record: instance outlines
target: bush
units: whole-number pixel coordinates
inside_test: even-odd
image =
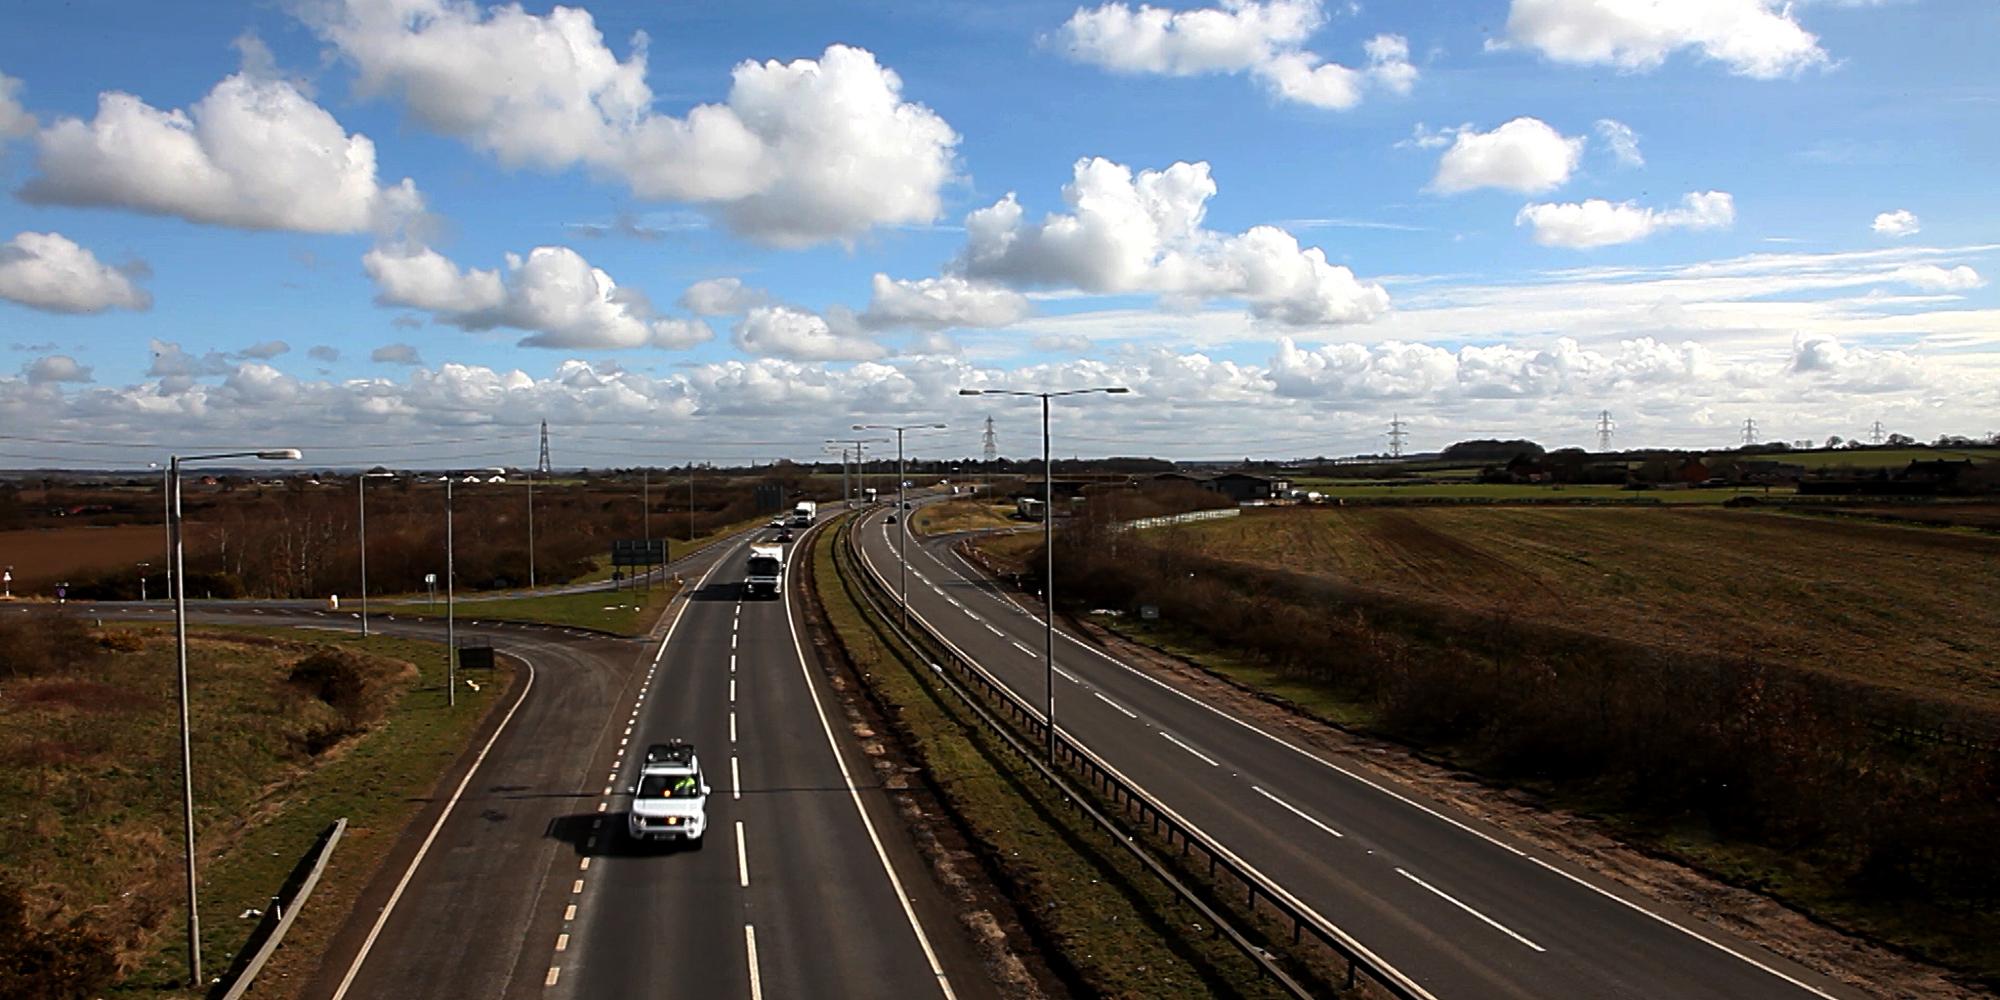
[[[0,997],[46,1000],[80,1000],[100,994],[116,975],[116,961],[110,941],[80,924],[64,924],[48,919],[30,919],[29,908],[19,885],[0,880]]]
[[[299,661],[288,674],[286,682],[301,693],[331,709],[333,717],[312,720],[297,740],[307,754],[317,755],[349,736],[361,732],[384,715],[394,697],[388,667],[381,661],[345,650],[327,650],[315,653]]]
[[[10,616],[0,623],[0,677],[32,677],[76,672],[101,655],[99,646],[89,629],[78,619],[67,614],[48,616]]]

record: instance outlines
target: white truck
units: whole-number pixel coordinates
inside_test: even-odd
[[[783,546],[779,544],[754,544],[750,546],[746,582],[747,595],[754,598],[766,598],[775,597],[781,592],[783,572]]]
[[[792,513],[791,524],[797,527],[807,527],[813,523],[817,514],[817,505],[815,501],[803,500],[797,503]]]

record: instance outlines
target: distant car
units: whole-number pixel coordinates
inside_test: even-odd
[[[776,537],[779,542],[789,542],[793,540],[795,534],[788,528],[781,528]]]
[[[890,524],[897,523],[897,515],[892,513],[885,518],[885,522]]]
[[[902,505],[902,509],[907,510],[912,509],[910,502],[906,501]]]
[[[786,522],[783,518],[773,518],[768,523],[767,527],[776,528],[780,528],[784,527]]]
[[[632,787],[627,832],[633,840],[679,841],[694,849],[702,847],[706,824],[706,802],[711,790],[701,770],[695,748],[687,742],[674,742],[649,745],[638,782]]]

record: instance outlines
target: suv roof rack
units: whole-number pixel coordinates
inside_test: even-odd
[[[693,745],[682,740],[675,739],[664,743],[651,744],[646,748],[645,761],[646,765],[663,764],[691,765],[695,757],[695,749]]]

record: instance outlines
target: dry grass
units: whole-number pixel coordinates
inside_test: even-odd
[[[1405,510],[1277,510],[1150,533],[1147,540],[1217,558],[1284,567],[1407,598],[1690,652],[1788,663],[1936,695],[1942,693],[2000,708],[2000,592],[2000,540],[1894,526],[1723,510],[1460,508]]]
[[[927,505],[912,512],[910,525],[916,533],[931,535],[959,532],[1019,527],[1024,523],[1007,516],[1012,508],[972,499],[959,499]]]

